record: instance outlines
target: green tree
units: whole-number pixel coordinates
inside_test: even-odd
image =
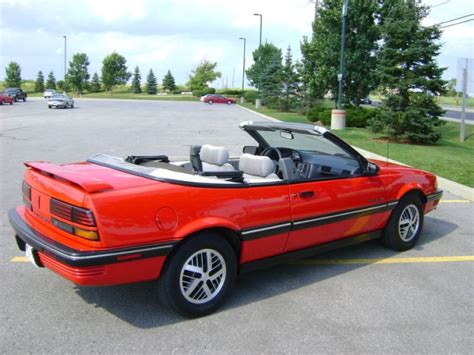
[[[89,87],[90,92],[95,93],[100,91],[101,87],[101,85],[99,77],[97,73],[94,73],[91,80]]]
[[[294,102],[299,89],[300,78],[295,65],[293,62],[291,48],[292,47],[288,46],[287,51],[285,58],[285,62],[282,71],[282,75],[283,91],[282,104],[281,109],[284,111],[289,111],[291,107]]]
[[[132,80],[132,92],[136,94],[138,94],[142,92],[141,87],[141,76],[140,71],[138,66],[136,66],[134,72]]]
[[[151,68],[147,76],[146,87],[146,92],[150,95],[156,95],[157,93],[157,81],[156,77],[153,72]]]
[[[81,95],[83,91],[90,76],[88,72],[89,61],[88,56],[84,53],[77,53],[72,56],[72,61],[69,62],[69,66],[66,77],[66,80],[69,85],[76,90],[77,94]]]
[[[6,72],[5,81],[5,85],[8,87],[16,87],[20,88],[21,86],[21,69],[19,65],[15,62],[10,62],[7,66],[5,70]]]
[[[247,77],[251,85],[258,87],[260,83],[260,95],[265,105],[275,108],[279,108],[280,98],[283,88],[283,76],[282,53],[280,49],[270,43],[264,43],[261,47],[254,50],[253,54],[254,64],[246,71]]]
[[[213,63],[206,60],[203,60],[196,68],[192,70],[192,75],[189,76],[188,84],[191,90],[192,91],[199,90],[203,90],[204,88],[208,88],[210,83],[217,79],[221,77],[221,73],[215,70],[217,63]]]
[[[338,93],[338,78],[341,50],[341,13],[343,0],[326,0],[319,5],[316,19],[313,23],[313,33],[311,39],[304,38],[301,45],[303,70],[302,78],[309,102],[313,104],[316,99],[322,98],[329,90],[334,93]],[[346,34],[346,47],[345,74],[343,90],[345,103],[355,102],[356,104],[377,86],[377,77],[375,72],[379,33],[377,25],[374,19],[377,12],[377,1],[369,0],[350,0],[349,7]]]
[[[163,80],[162,85],[164,90],[168,92],[174,92],[176,89],[175,79],[174,78],[169,69],[168,71],[164,77]]]
[[[105,57],[103,61],[102,70],[102,82],[104,86],[107,91],[112,90],[114,86],[119,85],[123,85],[130,79],[131,73],[127,72],[126,59],[121,55],[115,52]]]
[[[45,85],[46,89],[56,89],[56,79],[52,70],[48,75],[47,80]]]
[[[456,78],[453,78],[449,80],[446,85],[446,92],[447,96],[449,96],[454,97],[458,95],[456,88],[457,83]]]
[[[66,91],[67,87],[66,89],[66,83],[62,80],[58,80],[56,84],[58,90],[61,91]]]
[[[45,87],[44,84],[44,77],[42,71],[39,71],[36,78],[34,91],[37,92],[44,92]]]
[[[386,134],[393,139],[399,139],[419,143],[435,143],[440,137],[440,133],[435,131],[435,127],[444,123],[438,118],[445,112],[435,103],[435,97],[445,92],[446,82],[441,78],[444,68],[439,68],[436,62],[441,46],[439,42],[441,33],[438,27],[432,26],[422,26],[421,22],[428,14],[428,8],[413,1],[394,0],[384,2],[380,12],[380,18],[383,46],[380,52],[377,71],[381,82],[385,96],[380,113],[369,123],[373,132]]]

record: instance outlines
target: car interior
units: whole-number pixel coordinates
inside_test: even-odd
[[[273,183],[284,181],[293,181],[356,175],[360,170],[359,162],[354,158],[343,155],[335,155],[316,152],[301,151],[289,148],[268,147],[263,150],[256,146],[244,146],[243,154],[238,158],[229,158],[229,152],[223,147],[206,144],[201,146],[191,146],[189,161],[170,162],[167,156],[130,156],[126,158],[128,162],[146,167],[162,168],[178,172],[222,179],[229,181],[252,184]]]

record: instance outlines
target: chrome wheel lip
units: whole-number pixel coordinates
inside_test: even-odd
[[[227,275],[227,270],[224,258],[219,252],[213,249],[200,249],[190,256],[183,265],[180,272],[179,283],[180,291],[183,297],[189,302],[195,304],[204,304],[214,299],[221,291],[225,283]]]
[[[402,241],[407,242],[412,241],[415,237],[419,229],[420,225],[420,214],[419,210],[416,205],[410,204],[405,207],[400,215],[398,225],[398,232],[400,237]]]

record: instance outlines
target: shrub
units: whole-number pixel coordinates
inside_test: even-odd
[[[217,93],[222,95],[239,96],[239,98],[242,93],[242,90],[240,89],[233,89],[230,88],[226,89],[221,89],[217,90]]]
[[[244,99],[245,101],[250,103],[255,104],[255,103],[257,96],[257,92],[252,90],[253,91],[245,91],[244,94]]]
[[[318,106],[313,106],[315,107],[310,108],[307,113],[307,119],[312,122],[316,122],[319,121],[323,124],[327,126],[329,126],[331,122],[331,108],[329,108]]]
[[[376,116],[378,110],[374,109],[367,109],[358,107],[360,108],[348,108],[346,111],[347,115],[346,116],[346,125],[349,127],[367,128],[369,120]]]
[[[213,94],[217,91],[214,88],[208,87],[206,88],[195,90],[192,91],[194,97],[200,97],[209,94]]]

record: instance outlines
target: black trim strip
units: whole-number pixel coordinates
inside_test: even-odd
[[[380,238],[382,235],[382,230],[378,230],[373,232],[367,233],[322,244],[303,249],[297,250],[267,258],[245,263],[240,265],[240,272],[243,273],[249,272],[257,269],[264,268],[299,258],[305,258],[330,251],[332,250],[357,244],[370,240]]]
[[[289,221],[285,221],[270,225],[266,225],[255,228],[243,230],[241,233],[243,241],[248,241],[260,238],[268,237],[274,235],[287,232],[309,228],[341,221],[347,219],[356,218],[386,211],[393,210],[399,201],[391,201],[383,204],[369,206],[361,208],[350,210],[314,217],[304,219],[293,222]]]
[[[426,196],[427,202],[428,202],[436,200],[440,200],[442,198],[443,194],[443,190],[438,189],[438,190],[433,193]]]
[[[15,231],[17,238],[31,246],[36,250],[40,252],[45,252],[49,255],[53,255],[55,259],[64,264],[72,266],[85,266],[102,265],[126,261],[167,255],[177,242],[171,242],[128,248],[113,249],[101,251],[82,251],[71,248],[57,242],[53,241],[46,236],[42,235],[26,224],[24,220],[18,214],[14,208],[8,212],[9,221]],[[141,254],[139,258],[120,260],[119,257],[131,255],[137,253]]]
[[[243,242],[244,241],[248,241],[260,238],[287,232],[291,230],[292,226],[292,222],[283,222],[278,224],[262,226],[258,228],[254,229],[248,229],[241,232]]]

